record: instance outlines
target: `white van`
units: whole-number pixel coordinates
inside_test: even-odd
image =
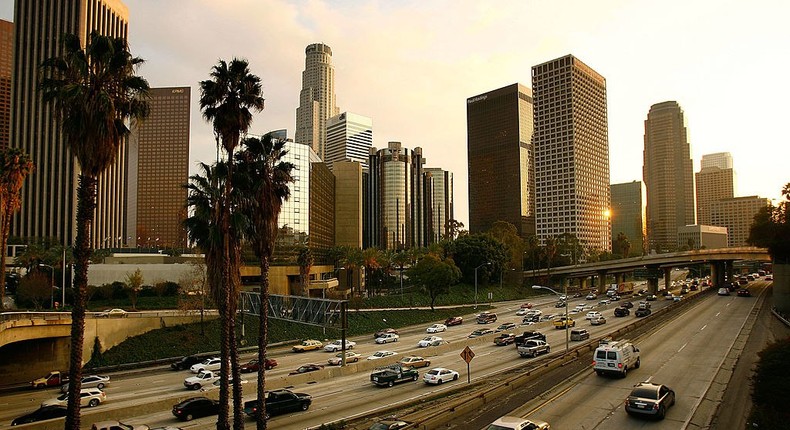
[[[594,354],[593,363],[593,367],[597,374],[601,376],[605,374],[616,374],[625,378],[629,369],[635,369],[640,367],[640,351],[629,340],[620,340],[599,345]]]

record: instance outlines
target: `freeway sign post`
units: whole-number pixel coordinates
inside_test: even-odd
[[[473,359],[475,355],[473,351],[468,347],[470,346],[466,346],[462,352],[461,351],[460,355],[464,360],[467,364],[467,375],[468,383],[470,383],[471,382],[470,363],[472,359]]]

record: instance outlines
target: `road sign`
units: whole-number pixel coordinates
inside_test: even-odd
[[[474,357],[475,355],[473,351],[467,346],[466,346],[464,350],[461,352],[460,356],[464,359],[467,364],[469,364]]]

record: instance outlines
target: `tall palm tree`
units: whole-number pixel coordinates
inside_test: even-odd
[[[267,134],[260,138],[245,138],[242,142],[243,149],[238,155],[238,182],[239,194],[246,197],[240,200],[240,207],[249,220],[246,236],[250,241],[256,256],[259,260],[261,301],[259,316],[258,361],[264,364],[267,352],[269,283],[268,273],[278,231],[278,220],[283,201],[288,199],[290,195],[289,183],[293,181],[291,174],[293,164],[283,161],[286,151],[284,141],[273,138],[271,134]],[[257,408],[259,412],[256,421],[257,429],[262,430],[267,428],[265,417],[265,372],[262,364],[258,370],[257,387]]]
[[[0,150],[0,249],[5,250],[9,234],[12,215],[21,208],[21,189],[25,179],[34,169],[34,164],[31,158],[18,148],[8,147]],[[6,265],[5,258],[0,258],[0,310],[4,309],[5,291],[5,273]]]
[[[309,295],[309,280],[311,269],[314,263],[314,258],[311,249],[307,246],[303,246],[298,250],[297,263],[299,267],[300,277],[300,295]]]
[[[78,35],[64,34],[62,55],[45,60],[41,65],[43,74],[40,85],[44,102],[52,104],[64,142],[77,161],[79,168],[77,191],[76,238],[74,246],[75,266],[69,375],[68,406],[65,429],[80,429],[80,413],[79,409],[82,368],[82,351],[88,266],[91,253],[91,231],[96,203],[98,176],[114,163],[123,139],[129,134],[128,121],[134,122],[147,116],[149,109],[146,100],[149,88],[147,81],[134,73],[144,61],[132,56],[125,39],[108,37],[92,32],[83,51]]]
[[[225,181],[224,198],[229,201],[232,189],[234,163],[232,158],[241,138],[249,129],[252,122],[252,111],[262,111],[264,104],[260,78],[250,72],[247,60],[234,58],[229,64],[222,59],[211,69],[211,79],[200,82],[201,94],[199,102],[205,120],[212,123],[219,150],[220,145],[224,150],[224,155],[227,161],[229,180]],[[237,304],[236,285],[238,285],[240,258],[235,256],[240,251],[232,246],[232,236],[238,236],[239,232],[231,232],[231,205],[222,205],[217,207],[218,225],[223,238],[222,257],[220,267],[221,285],[225,286],[225,293],[218,304],[222,329],[220,350],[222,361],[220,385],[220,407],[217,424],[218,430],[228,429],[228,380],[227,375],[231,374],[233,382],[233,403],[234,429],[242,430],[244,425],[242,394],[237,357],[238,353],[235,338],[235,319]],[[231,369],[227,369],[230,361]]]

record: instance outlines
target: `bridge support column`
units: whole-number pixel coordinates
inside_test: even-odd
[[[582,290],[586,290],[588,287],[587,282],[587,278],[585,277],[579,277],[578,279],[579,289]]]
[[[652,277],[648,277],[647,280],[648,293],[654,295],[658,293],[658,278]]]
[[[716,289],[721,288],[725,286],[725,273],[728,265],[731,271],[732,261],[725,262],[721,261],[716,261],[711,263],[710,267],[711,271],[711,278],[712,284]]]
[[[726,270],[726,279],[730,282],[736,281],[735,280],[734,263],[735,262],[731,260],[727,260],[726,262],[725,260]]]
[[[663,269],[664,277],[664,281],[665,289],[669,290],[670,288],[672,279],[671,278],[671,274],[672,268],[665,268]]]
[[[608,272],[606,270],[602,270],[597,272],[597,276],[599,280],[598,287],[598,294],[604,294],[606,291],[606,280],[607,274]]]

